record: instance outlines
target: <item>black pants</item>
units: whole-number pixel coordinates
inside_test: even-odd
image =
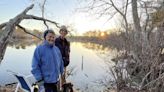
[[[58,92],[57,89],[57,83],[44,83],[45,91],[46,92]]]

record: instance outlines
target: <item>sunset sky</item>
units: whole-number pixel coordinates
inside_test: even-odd
[[[109,18],[105,17],[103,17],[99,19],[95,18],[95,17],[85,13],[77,11],[77,7],[78,8],[85,6],[85,3],[80,0],[47,0],[45,8],[45,16],[46,18],[57,22],[61,24],[62,25],[72,25],[75,30],[79,33],[81,34],[89,30],[100,29],[100,30],[104,30],[112,28],[114,28],[116,23],[114,20],[111,20],[107,22],[105,21]],[[39,7],[39,4],[36,4],[36,2],[40,2],[42,0],[0,0],[0,23],[1,23],[5,22],[14,17],[21,12],[27,7],[33,3],[35,3],[35,7],[31,10],[30,9],[29,13],[37,16],[41,16],[41,11]],[[42,22],[27,20],[25,20],[20,24],[29,29],[33,29],[44,30],[46,29]],[[56,28],[54,26],[54,25],[49,24],[52,29]]]

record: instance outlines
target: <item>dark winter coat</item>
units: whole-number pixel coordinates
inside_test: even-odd
[[[69,57],[70,53],[70,43],[66,38],[62,39],[61,39],[60,35],[57,39],[56,37],[55,44],[58,48],[59,48],[62,55],[63,60],[64,64],[64,67],[68,66],[70,62],[70,57],[69,59],[70,55]]]

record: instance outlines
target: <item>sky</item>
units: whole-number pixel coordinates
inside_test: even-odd
[[[83,12],[77,11],[77,7],[78,8],[85,6],[86,5],[82,2],[79,2],[82,0],[47,0],[45,8],[45,18],[55,21],[62,25],[71,26],[69,25],[73,26],[73,29],[80,34],[81,34],[87,31],[92,30],[98,29],[99,30],[104,30],[108,29],[113,28],[115,27],[115,23],[113,19],[113,21],[106,22],[107,18],[105,17],[98,19],[90,15]],[[14,17],[22,11],[33,3],[35,3],[35,5],[33,9],[28,12],[29,13],[37,16],[41,16],[41,10],[40,10],[38,2],[43,1],[41,0],[0,0],[0,23],[1,23],[5,22]],[[30,20],[25,20],[21,22],[21,25],[29,29],[37,29],[42,31],[46,29],[46,28],[43,24],[43,22],[34,21]],[[49,24],[50,26],[50,28],[55,29],[55,26],[51,24]]]

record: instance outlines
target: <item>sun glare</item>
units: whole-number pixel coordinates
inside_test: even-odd
[[[111,23],[109,24],[110,23],[105,23],[106,19],[105,21],[105,18],[96,19],[95,17],[86,15],[82,13],[77,13],[79,14],[76,14],[73,16],[72,17],[70,20],[74,25],[74,27],[78,33],[82,34],[88,31],[100,30],[103,31],[109,29],[110,25],[111,27]],[[102,33],[102,36],[104,36],[104,33]]]
[[[101,32],[101,37],[105,36],[105,33],[103,32]]]

